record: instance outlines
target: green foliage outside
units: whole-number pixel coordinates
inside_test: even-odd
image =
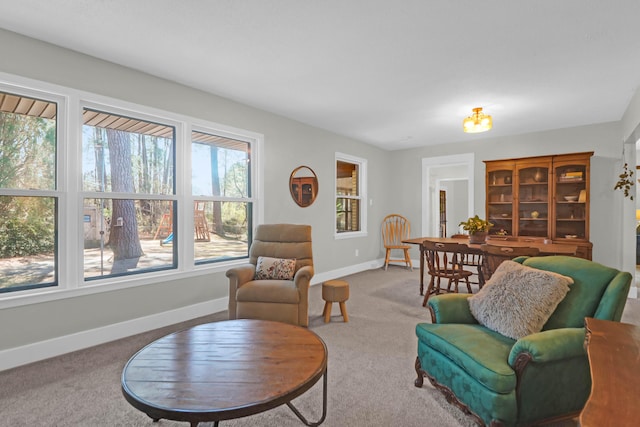
[[[55,242],[52,224],[37,218],[30,218],[24,219],[12,217],[13,218],[3,218],[0,222],[0,257],[4,258],[20,256],[35,255],[54,252]]]
[[[41,118],[9,113],[0,113],[0,187],[18,189],[53,189],[55,185],[55,121]]]
[[[55,120],[10,113],[0,113],[0,187],[14,189],[41,189],[48,190],[55,188],[55,148],[56,134]],[[55,224],[53,199],[45,197],[3,196],[0,201],[0,257],[4,258],[49,253],[54,252],[55,242]]]

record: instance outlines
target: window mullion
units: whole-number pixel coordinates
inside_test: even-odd
[[[179,255],[178,260],[178,270],[185,270],[190,266],[194,265],[194,251],[192,240],[194,225],[193,199],[190,197],[191,193],[191,168],[186,166],[192,164],[191,153],[191,126],[187,124],[177,129],[176,136],[176,182],[175,189],[178,202],[178,221],[176,225],[179,229],[178,250]]]
[[[72,289],[80,287],[83,282],[83,233],[78,224],[82,224],[82,198],[74,196],[80,193],[82,183],[81,179],[82,173],[81,130],[82,124],[80,107],[78,98],[74,96],[69,98],[66,108],[62,110],[58,120],[62,132],[59,132],[59,169],[58,173],[59,189],[63,195],[59,201],[59,227],[58,240],[60,245],[59,256],[59,284],[61,288]]]

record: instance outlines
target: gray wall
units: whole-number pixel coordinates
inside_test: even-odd
[[[459,223],[466,220],[469,217],[468,212],[468,180],[457,180],[451,182],[451,189],[453,190],[451,194],[452,197],[448,197],[448,210],[447,215],[448,227],[448,231],[447,235],[450,236],[457,233],[462,232],[461,227],[459,227]]]
[[[313,229],[314,259],[317,274],[329,272],[382,257],[379,223],[388,212],[388,153],[372,146],[269,113],[94,58],[0,30],[0,71],[149,106],[259,133],[265,135],[264,154],[264,196],[265,204],[264,221],[268,223],[285,222],[311,224]],[[0,350],[28,344],[216,299],[227,296],[228,281],[223,272],[174,281],[61,299],[50,302],[0,309],[0,325],[21,325],[0,331]],[[335,209],[334,193],[335,151],[364,158],[368,161],[368,198],[374,201],[368,212],[368,237],[334,240]],[[315,171],[319,180],[319,192],[316,202],[308,208],[299,208],[291,198],[288,187],[290,173],[299,165],[307,165]],[[360,256],[354,256],[357,248]]]
[[[591,163],[591,198],[590,239],[594,243],[593,260],[622,269],[622,229],[618,224],[622,214],[623,202],[621,193],[613,191],[621,161],[622,146],[620,121],[586,126],[496,138],[491,138],[489,133],[486,139],[443,145],[437,145],[394,152],[392,158],[392,168],[404,171],[401,177],[403,182],[409,182],[413,185],[396,185],[404,190],[391,193],[392,203],[404,206],[411,223],[420,224],[421,212],[421,164],[422,158],[468,153],[475,153],[475,179],[474,198],[475,212],[484,217],[485,209],[485,165],[483,160],[491,160],[576,152],[595,151]],[[497,126],[500,118],[495,118]]]
[[[469,217],[468,212],[468,180],[464,179],[454,179],[452,180],[440,181],[441,188],[446,191],[446,202],[447,238],[462,231],[458,224],[462,221],[464,221]],[[427,233],[421,233],[424,235]]]
[[[0,71],[78,89],[265,134],[264,220],[269,223],[280,222],[307,223],[313,226],[314,255],[317,274],[331,274],[354,265],[378,260],[382,255],[379,225],[385,215],[399,210],[410,219],[414,236],[421,235],[421,158],[473,152],[476,156],[474,193],[476,212],[484,213],[484,160],[595,150],[592,161],[591,238],[594,243],[594,260],[616,267],[621,267],[622,250],[619,244],[623,229],[613,225],[623,210],[622,196],[612,190],[620,165],[622,132],[622,122],[610,123],[500,138],[490,138],[465,142],[462,133],[460,144],[438,145],[390,153],[365,144],[212,95],[64,49],[0,30]],[[0,325],[13,325],[0,331],[0,350],[9,349],[184,307],[225,297],[227,293],[227,281],[222,272],[114,291],[69,297],[48,302],[0,309]],[[374,202],[369,208],[367,237],[334,241],[334,155],[336,151],[368,159],[368,198]],[[319,179],[319,195],[311,207],[299,208],[291,199],[287,185],[290,172],[300,164],[313,168]],[[640,113],[625,117],[625,129],[634,129],[640,121]],[[498,127],[500,118],[495,117]]]

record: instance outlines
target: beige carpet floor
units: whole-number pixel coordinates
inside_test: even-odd
[[[344,324],[335,303],[331,323],[324,324],[322,316],[321,286],[312,286],[310,293],[310,328],[325,340],[329,352],[328,375],[328,413],[323,426],[332,427],[389,426],[408,426],[469,427],[473,425],[470,419],[446,402],[442,396],[426,382],[420,390],[413,385],[416,375],[414,368],[416,352],[415,324],[429,320],[428,311],[421,306],[421,298],[418,293],[418,272],[391,266],[388,271],[372,270],[345,277],[350,284],[351,296],[347,304],[350,321]],[[155,424],[145,415],[132,407],[123,398],[120,389],[120,376],[125,363],[138,349],[161,336],[196,324],[227,319],[223,312],[25,366],[0,372],[0,426],[108,426],[163,427],[185,426],[189,424],[163,420]],[[303,425],[285,405],[268,412],[240,419],[221,422],[220,426],[296,426]],[[321,381],[294,402],[307,418],[314,421],[320,417],[322,385]],[[640,301],[629,299],[623,321],[640,325]],[[577,422],[569,421],[556,426],[577,426]],[[201,427],[208,427],[213,423],[201,423]]]

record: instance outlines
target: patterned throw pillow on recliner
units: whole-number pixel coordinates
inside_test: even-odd
[[[295,273],[296,259],[286,259],[266,257],[259,256],[257,261],[255,277],[255,280],[265,280],[269,279],[280,280],[292,280]]]
[[[470,311],[480,324],[505,336],[516,339],[541,331],[543,327],[558,305],[570,290],[569,285],[574,283],[572,278],[556,273],[525,266],[517,262],[508,260],[503,262],[479,292],[468,299]]]

